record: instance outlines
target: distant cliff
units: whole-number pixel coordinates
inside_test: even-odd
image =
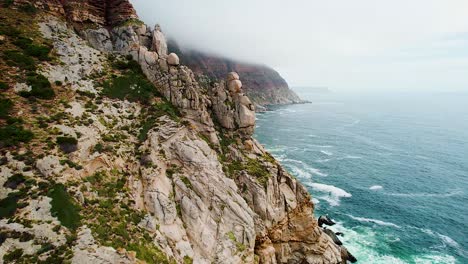
[[[196,75],[205,75],[211,78],[217,79],[221,79],[225,78],[226,74],[230,72],[236,72],[242,76],[243,90],[255,104],[263,106],[299,103],[304,102],[294,91],[290,89],[286,81],[280,75],[277,71],[265,65],[258,65],[240,62],[214,55],[192,50],[184,50],[180,48],[174,40],[168,41],[170,51],[178,54],[181,59],[181,63],[191,68]]]

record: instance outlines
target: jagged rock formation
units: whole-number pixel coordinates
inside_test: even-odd
[[[254,103],[244,94],[245,81],[242,74],[227,72],[220,81],[213,83],[198,82],[190,68],[179,63],[177,54],[167,54],[165,39],[159,26],[152,30],[135,19],[135,12],[127,1],[87,1],[83,2],[42,0],[28,2],[42,10],[30,18],[36,21],[42,37],[34,42],[51,42],[55,60],[37,61],[42,66],[28,72],[42,75],[41,89],[51,85],[52,95],[46,97],[36,91],[39,86],[26,77],[32,88],[27,94],[8,88],[18,86],[10,77],[5,92],[7,108],[0,118],[0,132],[4,134],[5,112],[14,118],[24,117],[24,128],[34,132],[35,138],[20,137],[17,142],[0,142],[5,157],[0,164],[0,207],[5,210],[0,213],[0,259],[16,259],[26,262],[69,260],[73,263],[137,263],[142,260],[151,263],[344,263],[344,250],[322,231],[313,215],[313,205],[309,194],[252,136],[255,125]],[[11,48],[19,36],[9,34],[7,46]],[[8,68],[24,75],[24,64]],[[79,22],[94,23],[94,27],[77,26]],[[77,14],[78,6],[89,14]],[[31,100],[32,91],[38,98]],[[27,102],[37,102],[33,108]],[[15,4],[22,5],[29,1],[22,1]]]
[[[241,75],[244,85],[244,91],[254,103],[259,106],[278,105],[285,104],[304,103],[296,93],[290,89],[286,81],[282,78],[278,72],[268,66],[245,63],[240,62],[218,56],[192,50],[182,50],[172,39],[169,43],[169,50],[176,52],[180,55],[182,63],[192,69],[196,75],[204,75],[213,79],[221,79],[225,78],[226,74],[230,72],[236,72]]]

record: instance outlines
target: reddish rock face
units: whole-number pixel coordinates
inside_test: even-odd
[[[87,22],[100,24],[104,26],[114,26],[130,19],[137,19],[138,17],[131,3],[127,0],[39,0],[35,1],[27,0],[15,0],[15,4],[20,5],[27,4],[31,4],[37,7],[48,11],[57,15],[66,15],[67,18],[73,22],[82,23],[87,23]]]
[[[68,18],[74,22],[92,22],[104,25],[112,26],[117,25],[129,19],[134,19],[138,18],[132,4],[127,0],[61,0]]]

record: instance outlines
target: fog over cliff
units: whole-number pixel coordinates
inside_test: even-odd
[[[226,1],[213,0],[193,1],[185,0],[163,1],[132,0],[141,18],[148,24],[160,23],[168,35],[176,39],[183,46],[211,52],[242,60],[268,64],[280,72],[292,86],[327,86],[334,90],[460,90],[468,88],[468,2],[463,0],[413,0],[377,1],[369,0],[341,1],[296,0],[290,1],[268,0],[253,0]]]

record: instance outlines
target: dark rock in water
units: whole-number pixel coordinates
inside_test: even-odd
[[[318,222],[318,224],[321,228],[323,225],[324,224],[330,226],[332,226],[336,224],[335,222],[330,219],[327,215],[323,215],[319,217]]]
[[[338,236],[343,236],[345,235],[341,232],[336,232],[335,234]]]
[[[344,261],[348,261],[352,263],[358,262],[357,261],[357,259],[343,246],[341,246],[341,256]]]
[[[325,228],[323,230],[326,234],[332,238],[333,242],[336,244],[341,246],[343,244],[339,239],[335,233],[335,232],[329,229]]]

